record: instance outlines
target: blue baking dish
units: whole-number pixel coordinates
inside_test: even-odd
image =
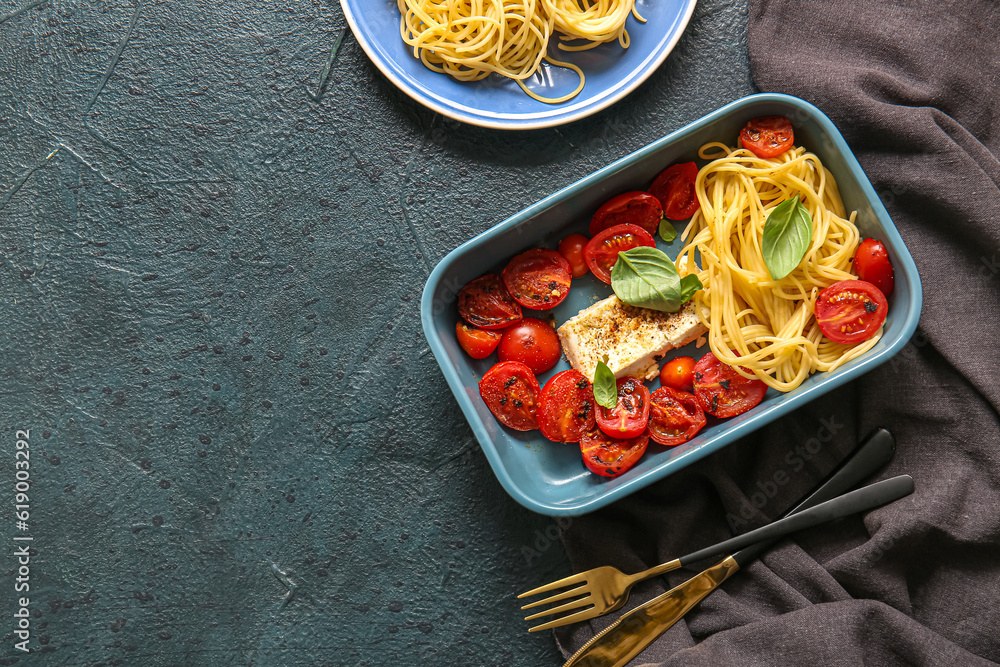
[[[548,515],[578,515],[598,509],[680,469],[888,360],[905,346],[917,327],[923,297],[917,268],[874,189],[834,124],[817,108],[799,98],[777,94],[761,94],[739,99],[623,158],[532,205],[453,250],[431,272],[422,295],[421,316],[426,337],[448,383],[503,488],[524,507]],[[672,449],[651,444],[641,462],[618,478],[601,478],[584,469],[578,445],[548,442],[538,431],[518,432],[499,425],[478,395],[478,379],[497,361],[495,355],[480,361],[470,359],[456,343],[457,295],[464,283],[487,272],[498,273],[513,255],[533,247],[555,247],[560,239],[573,231],[585,233],[592,213],[610,197],[629,190],[646,189],[657,174],[673,163],[697,159],[697,148],[710,141],[734,142],[746,121],[761,115],[784,115],[791,119],[798,144],[817,154],[835,177],[847,210],[857,210],[856,222],[862,235],[879,238],[886,245],[895,270],[895,286],[881,340],[870,351],[835,371],[815,373],[796,390],[783,394],[771,389],[758,407],[736,418],[712,421],[694,440]],[[611,294],[610,287],[589,276],[575,280],[568,298],[551,312],[559,325],[596,300]],[[674,257],[682,246],[679,239],[668,245],[658,239],[659,246]],[[569,365],[564,359],[551,371],[538,377],[540,384]],[[693,345],[676,352],[698,358],[705,350],[695,350]]]

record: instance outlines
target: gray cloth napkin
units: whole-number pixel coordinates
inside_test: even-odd
[[[607,564],[635,572],[776,518],[814,487],[872,427],[885,426],[897,436],[897,455],[880,477],[906,473],[914,477],[917,493],[882,509],[812,530],[784,542],[718,589],[635,660],[634,665],[980,665],[1000,661],[1000,347],[1000,7],[995,1],[756,0],[749,19],[749,49],[755,83],[762,90],[802,96],[828,114],[846,138],[886,206],[920,269],[925,302],[917,334],[899,355],[878,369],[703,461],[604,510],[572,521],[562,539],[576,571]],[[559,647],[569,653],[612,620],[603,618],[556,631]],[[637,589],[627,610],[687,578],[692,572],[677,572]]]

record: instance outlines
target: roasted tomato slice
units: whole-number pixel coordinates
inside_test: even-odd
[[[543,387],[539,403],[538,418],[538,427],[546,438],[558,442],[578,442],[583,435],[595,428],[595,402],[591,383],[579,372],[571,369],[556,374]]]
[[[670,387],[685,392],[690,392],[693,388],[693,370],[696,362],[692,357],[684,356],[680,356],[672,359],[664,363],[660,373],[660,385]]]
[[[709,352],[698,361],[694,368],[694,394],[701,408],[707,413],[720,418],[726,418],[742,414],[759,404],[767,391],[767,385],[759,380],[745,378],[734,370],[717,359],[713,353]]]
[[[681,220],[689,218],[701,207],[694,189],[699,167],[693,162],[674,164],[662,172],[654,181],[649,191],[660,201],[665,217],[672,220]]]
[[[584,250],[584,258],[593,275],[605,283],[611,284],[611,270],[617,260],[618,253],[640,246],[655,247],[655,240],[649,232],[635,225],[618,225],[604,230],[590,240]]]
[[[884,296],[888,297],[894,289],[894,271],[885,246],[877,239],[867,238],[859,245],[854,258],[854,264],[855,270],[860,280],[871,283],[881,291]]]
[[[610,409],[597,405],[596,421],[600,429],[613,438],[632,438],[645,431],[649,419],[650,409],[650,393],[641,380],[631,377],[626,377],[617,379],[617,391],[618,395],[616,407]]]
[[[647,192],[639,191],[633,191],[616,196],[600,207],[592,218],[589,228],[589,234],[593,236],[610,227],[622,224],[631,224],[641,227],[651,234],[655,234],[663,215],[663,210],[659,199]]]
[[[817,323],[824,336],[835,343],[858,343],[872,337],[882,325],[886,318],[888,309],[887,300],[880,290],[869,282],[849,280],[837,282],[824,289],[816,298],[815,313]]]
[[[624,439],[618,439],[610,437],[600,429],[594,429],[583,436],[580,441],[580,446],[584,464],[591,471],[598,475],[606,477],[614,477],[628,470],[640,460],[647,447],[649,439],[649,433],[644,431],[635,437]]]
[[[585,261],[583,252],[585,247],[589,240],[587,237],[581,234],[571,234],[560,241],[558,245],[558,251],[570,264],[572,276],[576,278],[584,276],[589,270]]]
[[[483,359],[489,356],[497,347],[501,340],[502,334],[496,331],[490,331],[471,326],[460,320],[456,325],[456,336],[460,345],[467,354],[475,359]]]
[[[669,387],[662,387],[651,394],[650,403],[649,433],[651,438],[660,445],[673,446],[687,442],[697,434],[706,424],[706,416],[694,395]]]
[[[557,334],[551,325],[539,319],[525,317],[522,321],[503,330],[498,350],[499,361],[518,361],[524,363],[536,374],[544,373],[552,368],[559,360],[561,353],[561,347]]]
[[[500,277],[494,274],[486,274],[466,284],[460,291],[458,297],[458,306],[461,317],[468,323],[480,328],[489,330],[503,328],[521,319],[522,315],[521,308],[508,292]]]
[[[512,429],[524,431],[539,428],[536,414],[538,409],[540,390],[537,380],[529,368],[520,362],[499,362],[485,373],[479,383],[480,396],[499,422]]]
[[[502,271],[501,275],[508,292],[521,306],[538,310],[551,309],[563,301],[569,293],[572,278],[571,267],[568,261],[555,250],[536,248],[515,256]]]
[[[743,147],[751,151],[758,157],[764,159],[776,157],[791,148],[794,142],[794,132],[790,120],[783,116],[765,116],[752,119],[741,131],[740,138]]]

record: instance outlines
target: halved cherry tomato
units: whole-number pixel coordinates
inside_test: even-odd
[[[499,361],[517,361],[525,364],[536,374],[544,373],[552,368],[559,360],[561,353],[561,347],[557,334],[551,325],[540,319],[525,317],[522,321],[503,330],[498,352]]]
[[[558,442],[578,442],[583,435],[595,428],[595,402],[591,383],[578,371],[572,369],[555,374],[542,389],[537,416],[539,429],[545,438]]]
[[[633,438],[645,430],[648,422],[650,409],[649,402],[650,393],[641,380],[633,377],[626,377],[617,379],[617,405],[610,409],[597,405],[596,421],[601,430],[613,438]]]
[[[581,437],[580,446],[584,464],[591,471],[601,476],[608,477],[614,477],[628,470],[640,460],[647,447],[650,435],[645,431],[635,437],[628,439],[620,439],[612,438],[599,429],[595,429]]]
[[[458,297],[459,314],[468,323],[483,329],[500,329],[520,320],[522,316],[521,308],[508,292],[500,277],[494,274],[487,274],[467,283],[460,291]]]
[[[456,325],[456,336],[460,345],[467,354],[475,359],[483,359],[487,357],[497,348],[502,336],[501,332],[486,330],[471,326],[460,320]]]
[[[698,172],[698,166],[693,162],[674,164],[662,172],[654,181],[649,191],[653,195],[660,201],[666,218],[673,220],[681,220],[689,218],[699,209],[700,203],[695,192],[695,184]]]
[[[504,425],[512,429],[524,431],[538,428],[537,414],[540,390],[536,377],[527,366],[518,362],[500,362],[488,370],[479,382],[479,391],[484,402],[497,419]]]
[[[719,361],[710,351],[698,361],[694,368],[694,394],[699,404],[706,413],[722,418],[726,418],[742,414],[759,404],[767,391],[767,385],[759,380],[745,378],[730,367]]]
[[[647,192],[639,191],[633,191],[616,196],[600,207],[593,216],[589,228],[589,234],[593,236],[610,227],[622,224],[634,224],[642,228],[651,234],[655,234],[663,215],[663,210],[659,199]]]
[[[854,258],[854,267],[860,280],[871,283],[887,297],[893,291],[894,283],[894,272],[893,267],[889,259],[886,247],[879,241],[872,238],[867,238],[859,245]]]
[[[688,392],[692,391],[693,376],[693,370],[696,362],[692,357],[680,356],[672,359],[664,363],[660,373],[660,379],[661,385],[673,388],[684,392]]]
[[[668,387],[662,387],[652,393],[650,399],[650,412],[649,429],[650,437],[656,442],[665,446],[674,446],[686,442],[695,436],[706,424],[705,414],[694,395]]]
[[[617,225],[600,232],[589,241],[584,250],[584,258],[593,275],[605,283],[611,284],[611,270],[618,257],[618,253],[640,246],[655,247],[655,240],[647,231],[635,225]]]
[[[501,274],[504,284],[511,295],[521,306],[538,310],[551,309],[563,301],[569,293],[572,276],[569,262],[555,250],[539,248],[529,250],[514,257],[503,270]]]
[[[583,253],[585,247],[589,240],[587,237],[581,234],[571,234],[563,239],[558,245],[558,251],[567,261],[570,265],[572,275],[575,279],[584,276],[589,270],[585,261]]]
[[[887,300],[880,290],[869,282],[849,280],[835,283],[824,289],[817,297],[815,307],[816,320],[822,333],[830,340],[837,343],[856,343],[866,340],[874,335],[882,325],[887,315],[888,307]]]
[[[743,147],[751,151],[758,157],[764,159],[776,157],[791,148],[794,142],[794,132],[790,120],[783,116],[765,116],[752,119],[741,131],[740,138]]]

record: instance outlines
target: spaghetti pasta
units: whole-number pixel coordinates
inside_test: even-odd
[[[412,48],[413,55],[432,71],[449,75],[460,81],[477,81],[495,73],[513,79],[529,96],[546,103],[560,103],[573,98],[584,88],[585,76],[578,66],[548,56],[547,51],[551,36],[559,31],[561,40],[574,42],[559,44],[560,49],[571,51],[588,49],[617,39],[624,49],[630,44],[625,22],[630,14],[643,21],[635,9],[635,0],[396,0],[401,15],[400,32],[403,41]],[[579,84],[571,93],[555,98],[544,97],[530,90],[524,82],[538,71],[543,61],[573,70],[579,77]]]
[[[823,337],[814,315],[817,293],[837,281],[854,279],[850,266],[860,238],[854,223],[855,213],[846,214],[835,180],[815,155],[798,146],[772,159],[760,159],[746,149],[732,149],[721,143],[709,143],[700,148],[699,156],[712,161],[699,171],[695,189],[701,206],[681,236],[686,243],[678,257],[679,268],[701,266],[699,277],[705,288],[694,296],[703,323],[709,330],[708,341],[714,356],[746,377],[759,379],[781,392],[797,388],[812,372],[833,370],[870,349],[881,336],[881,329],[874,337],[853,345],[835,343]],[[762,258],[762,235],[767,216],[779,203],[798,196],[813,218],[812,243],[797,268],[781,280],[773,280]]]
[[[545,11],[553,17],[555,30],[563,33],[559,38],[564,41],[584,40],[583,44],[572,45],[560,44],[558,48],[569,51],[575,51],[591,49],[603,43],[618,40],[623,49],[629,47],[629,37],[625,27],[626,20],[631,13],[639,22],[646,22],[636,11],[634,0],[543,0]]]

